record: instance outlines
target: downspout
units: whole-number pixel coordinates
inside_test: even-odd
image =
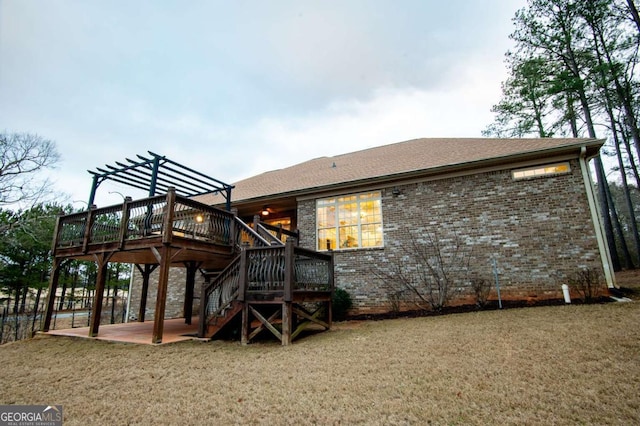
[[[582,145],[580,152],[579,161],[591,215],[601,259],[605,278],[608,288],[615,288],[615,277],[611,266],[612,264],[609,249],[605,240],[604,234],[604,230],[598,205],[595,201],[595,197],[594,190],[586,157],[586,147]]]
[[[127,302],[126,314],[125,323],[128,323],[129,321],[131,301],[131,297],[134,281],[134,264],[131,264],[130,280],[129,285],[128,291]]]

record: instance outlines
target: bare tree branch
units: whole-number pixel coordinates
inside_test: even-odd
[[[33,202],[39,200],[51,185],[51,181],[42,178],[41,173],[46,169],[54,167],[59,160],[59,155],[53,142],[34,134],[24,133],[0,133],[0,206],[29,201]]]

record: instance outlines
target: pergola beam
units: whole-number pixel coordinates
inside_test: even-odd
[[[115,162],[115,165],[107,165],[103,168],[95,168],[96,171],[88,170],[93,176],[92,188],[88,205],[94,204],[97,187],[104,181],[109,180],[135,188],[148,191],[149,196],[153,196],[161,192],[168,192],[169,188],[175,188],[176,192],[187,197],[193,197],[201,195],[219,193],[226,199],[228,208],[230,206],[232,185],[230,185],[150,151],[151,158],[137,154],[138,160],[124,158],[129,164],[122,162]]]

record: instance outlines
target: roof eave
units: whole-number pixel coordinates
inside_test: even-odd
[[[564,155],[574,155],[577,159],[583,146],[587,149],[587,159],[597,155],[601,147],[605,143],[605,139],[586,139],[575,144],[528,152],[512,154],[467,162],[438,166],[426,169],[421,169],[387,175],[342,182],[319,186],[311,187],[280,193],[240,200],[232,201],[232,205],[261,204],[276,199],[305,196],[317,193],[333,191],[367,185],[413,179],[420,177],[426,178],[454,172],[462,172],[474,169],[504,165],[531,160],[542,159]]]

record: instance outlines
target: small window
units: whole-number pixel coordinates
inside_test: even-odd
[[[317,234],[317,249],[321,251],[329,249],[337,250],[361,248],[382,247],[383,243],[381,199],[381,194],[378,190],[373,192],[317,200],[316,206]]]
[[[514,180],[523,179],[537,177],[548,175],[569,173],[571,171],[570,166],[568,162],[546,165],[523,169],[516,170],[512,171],[512,176]]]

